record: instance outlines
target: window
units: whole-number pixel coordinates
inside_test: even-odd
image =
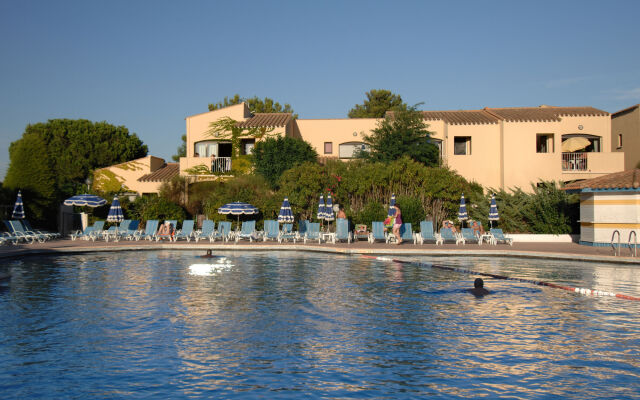
[[[438,148],[438,153],[440,158],[444,157],[443,156],[442,150],[443,152],[442,140],[438,139],[435,139],[431,138],[430,141],[433,144]]]
[[[202,141],[195,143],[194,149],[194,156],[199,157],[210,157],[213,153],[213,155],[217,155],[218,149],[218,143],[215,141]]]
[[[619,149],[623,147],[623,141],[622,134],[618,134],[618,143],[617,148]]]
[[[332,142],[324,142],[324,154],[331,154],[333,153],[332,146]]]
[[[471,155],[471,137],[467,137],[456,136],[454,139],[454,155]]]
[[[254,146],[255,146],[255,139],[242,139],[241,142],[241,154],[244,155],[252,154]]]
[[[536,153],[554,153],[554,134],[536,134]]]
[[[360,142],[350,142],[344,143],[339,145],[339,158],[354,158],[358,152],[363,151],[369,151],[369,147],[367,144]]]

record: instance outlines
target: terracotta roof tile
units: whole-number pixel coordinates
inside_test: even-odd
[[[166,163],[164,166],[149,174],[144,175],[137,180],[143,182],[165,182],[171,180],[175,176],[179,175],[179,163]]]
[[[565,186],[563,190],[572,190],[590,189],[594,190],[615,189],[640,189],[640,169],[634,169],[610,174],[599,177],[572,183]]]
[[[453,125],[474,124],[495,124],[499,122],[498,118],[481,110],[460,110],[456,111],[421,111],[425,120],[443,120],[448,123]]]
[[[292,119],[292,113],[255,113],[254,116],[245,121],[236,123],[236,126],[243,128],[264,127],[282,127],[286,126],[288,122]]]
[[[639,107],[640,107],[640,104],[635,104],[637,105],[634,105],[625,109],[618,111],[612,114],[612,117],[618,117],[618,116],[626,114],[633,111]]]
[[[538,107],[504,108],[485,108],[484,110],[499,118],[508,122],[527,122],[550,121],[560,121],[562,116],[608,116],[610,113],[591,107],[563,107],[542,106]]]

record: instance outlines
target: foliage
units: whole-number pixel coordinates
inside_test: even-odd
[[[57,208],[64,199],[86,190],[85,180],[94,169],[108,166],[145,156],[148,149],[135,134],[130,134],[126,127],[121,126],[117,127],[105,122],[93,122],[85,120],[56,119],[27,126],[22,138],[12,143],[9,149],[10,162],[4,184],[11,189],[23,189],[23,196],[28,194],[29,198],[25,206],[31,217],[40,222],[51,222],[50,215],[56,215]]]
[[[223,101],[213,104],[209,104],[208,107],[209,111],[212,111],[233,105],[239,104],[245,101],[250,110],[255,113],[292,113],[294,119],[298,118],[298,114],[295,114],[291,106],[286,103],[283,105],[267,97],[261,99],[256,96],[249,98],[242,98],[239,94],[235,94],[232,98],[225,97]]]
[[[367,98],[362,105],[357,104],[349,111],[348,116],[350,118],[383,118],[387,111],[403,111],[408,109],[407,104],[403,102],[401,96],[392,93],[391,91],[382,89],[378,90],[374,89],[366,93]]]
[[[253,163],[251,155],[240,155],[233,160],[230,172],[223,173],[227,175],[229,174],[235,176],[243,175],[248,174],[253,172]]]
[[[232,157],[236,158],[240,155],[241,139],[247,137],[252,137],[260,140],[266,136],[273,135],[274,128],[268,127],[258,127],[242,128],[237,125],[237,121],[229,117],[223,117],[210,124],[210,129],[206,132],[208,135],[217,139],[230,140],[232,145]]]
[[[186,217],[186,213],[184,209],[175,203],[162,197],[152,196],[143,196],[138,198],[134,201],[133,205],[129,211],[130,218],[145,221],[152,219],[164,220],[171,219],[179,220],[177,222],[182,222]]]
[[[409,196],[398,196],[396,200],[396,205],[400,208],[401,212],[401,218],[404,223],[411,223],[413,228],[420,225],[420,221],[425,220],[425,211],[423,206],[419,199],[415,197]]]
[[[177,149],[177,154],[173,155],[172,156],[172,160],[175,162],[179,162],[180,158],[182,157],[186,157],[186,134],[181,135],[181,143],[179,147]]]
[[[356,155],[360,158],[381,162],[389,162],[406,156],[427,166],[437,166],[439,162],[439,152],[437,146],[430,141],[431,133],[427,129],[428,125],[424,121],[422,113],[411,106],[408,110],[395,112],[378,123],[378,127],[372,131],[371,135],[365,135],[364,140],[370,147],[369,151],[361,151]]]
[[[208,166],[204,164],[200,164],[193,167],[186,169],[185,170],[186,173],[190,175],[208,175],[212,174],[212,172]]]
[[[382,203],[375,201],[371,201],[366,203],[362,209],[354,215],[352,219],[358,223],[362,223],[367,224],[370,228],[373,221],[384,221],[384,220],[388,214],[388,209]]]
[[[178,175],[173,177],[170,181],[163,183],[160,187],[158,195],[163,198],[174,203],[179,205],[185,208],[185,189],[186,181],[184,177]]]
[[[307,162],[317,162],[317,153],[309,143],[300,139],[280,136],[276,138],[269,138],[256,144],[253,150],[253,161],[256,172],[265,177],[272,187],[275,187],[278,180],[283,172],[297,165]]]

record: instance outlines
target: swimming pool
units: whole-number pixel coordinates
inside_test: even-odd
[[[492,294],[479,299],[466,292],[476,276],[412,265],[366,259],[361,257],[295,252],[224,252],[226,261],[199,259],[200,251],[142,251],[23,258],[9,263],[14,276],[8,287],[0,288],[0,389],[3,398],[109,398],[132,397],[167,398],[411,398],[433,396],[448,398],[490,397],[531,398],[551,397],[574,398],[598,397],[633,398],[640,397],[640,302],[585,296],[522,282],[484,279]],[[464,267],[480,271],[640,295],[638,267],[528,259],[422,257],[415,260]],[[210,262],[217,266],[205,275],[192,274],[188,266]]]

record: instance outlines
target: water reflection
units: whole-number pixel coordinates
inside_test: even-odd
[[[8,288],[0,293],[0,389],[4,398],[45,397],[54,390],[62,397],[127,397],[144,393],[151,397],[333,397],[488,397],[507,396],[516,398],[549,397],[639,397],[640,331],[636,316],[640,308],[636,302],[584,296],[516,281],[484,279],[491,294],[478,299],[466,292],[476,276],[445,270],[352,257],[283,252],[261,253],[227,252],[229,267],[204,276],[190,274],[189,266],[201,262],[200,253],[161,251],[155,252],[79,255],[18,260],[9,266],[15,275]],[[640,283],[632,268],[603,264],[557,263],[535,260],[449,257],[419,259],[486,272],[639,295]]]

